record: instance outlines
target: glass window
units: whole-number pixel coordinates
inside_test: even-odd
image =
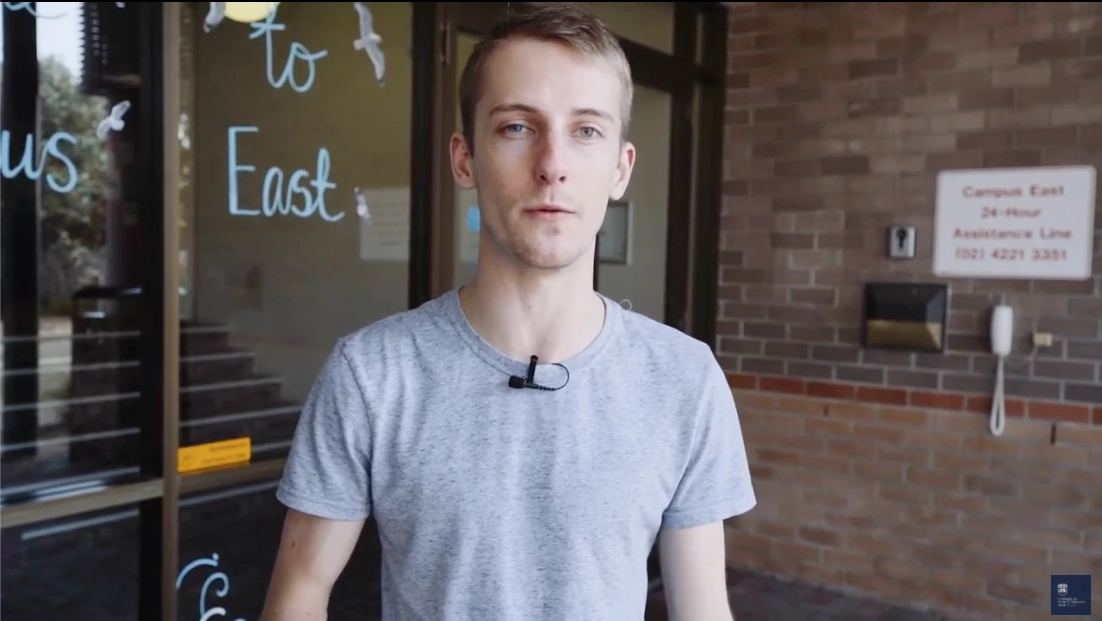
[[[285,510],[275,497],[276,481],[271,481],[182,496],[180,504],[180,572],[177,576],[179,619],[200,619],[200,612],[216,606],[226,609],[226,618],[257,620],[262,610],[278,548]],[[380,611],[379,576],[380,543],[372,522],[365,527],[354,553],[334,588],[329,611],[330,619],[377,619]],[[213,579],[215,588],[208,588],[204,597],[203,586]]]
[[[138,135],[142,117],[149,112],[139,99],[137,39],[134,10],[111,3],[8,3],[0,10],[3,62],[0,104],[2,131],[0,197],[0,304],[2,308],[2,468],[0,496],[5,504],[87,489],[137,476],[138,424],[142,409],[139,378],[142,313],[140,243],[143,214],[138,198],[144,190]]]
[[[411,51],[412,4],[366,2],[385,62],[376,63],[370,54],[376,44],[362,29],[356,3],[276,3],[266,18],[235,13],[229,3],[223,16],[201,3],[185,3],[182,23],[180,133],[181,281],[188,284],[182,300],[181,353],[181,446],[250,437],[253,462],[286,455],[300,406],[337,339],[379,319],[407,309],[410,213]]]
[[[0,533],[0,617],[6,621],[36,621],[69,619],[84,621],[117,621],[138,619],[138,582],[139,572],[138,511],[136,507],[120,507],[112,509],[22,527],[4,528]]]
[[[227,3],[225,15],[210,11],[207,3],[182,4],[180,111],[181,286],[181,447],[248,438],[254,463],[286,456],[302,405],[322,365],[339,338],[408,307],[412,61],[411,51],[412,3],[366,3],[278,3],[269,14],[241,15]],[[224,607],[229,618],[258,619],[269,583],[286,510],[274,497],[277,481],[271,480],[189,494],[181,499],[179,618],[197,618],[203,583],[220,572],[228,582],[223,596],[208,589],[206,605]],[[369,523],[331,598],[331,618],[373,618],[378,612],[378,539]],[[373,40],[355,4],[365,4],[385,62],[375,63]]]

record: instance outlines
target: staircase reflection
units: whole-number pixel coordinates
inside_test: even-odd
[[[94,287],[81,290],[72,320],[71,365],[42,367],[39,374],[47,384],[52,374],[68,375],[68,389],[62,398],[24,405],[27,415],[60,422],[40,429],[34,459],[7,463],[1,475],[5,504],[56,493],[68,494],[87,486],[96,488],[135,477],[138,472],[140,416],[161,413],[142,413],[140,397],[140,331],[136,320],[139,289]],[[256,353],[232,346],[230,326],[198,322],[183,322],[180,328],[180,446],[244,437],[252,438],[254,461],[286,456],[301,405],[282,396],[282,378],[257,371]]]
[[[39,428],[37,439],[24,448],[28,459],[5,463],[2,475],[3,503],[17,503],[91,492],[138,477],[141,415],[161,415],[141,411],[140,292],[138,288],[88,287],[75,295],[70,333],[38,338],[68,339],[70,364],[48,364],[37,369],[44,385],[69,386],[54,398],[26,406],[24,415],[55,423]],[[138,555],[137,509],[122,507],[5,530],[2,595],[4,621],[38,621],[44,609],[53,617],[94,621],[133,617],[127,602],[136,602]],[[283,398],[281,377],[260,372],[255,352],[233,346],[231,327],[221,324],[187,321],[180,325],[180,446],[250,436],[254,462],[286,456],[302,404]],[[208,589],[207,607],[220,606],[235,618],[258,619],[277,550],[285,509],[274,497],[276,481],[271,480],[183,495],[180,502],[180,566],[218,554],[218,571],[226,574],[230,587],[223,597],[213,597],[222,588]],[[379,619],[379,542],[373,523],[368,524],[348,568],[334,590],[330,619]],[[211,573],[185,581],[180,587],[179,619],[197,619],[202,586]],[[87,572],[89,566],[112,568],[107,572]],[[55,597],[59,588],[70,594],[63,599]]]

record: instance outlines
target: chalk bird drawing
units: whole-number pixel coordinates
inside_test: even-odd
[[[50,15],[45,15],[40,13],[30,5],[35,4],[31,2],[2,2],[3,6],[10,11],[14,12],[21,11],[25,11],[36,18],[49,19],[53,19],[60,18],[68,13],[64,11],[58,14]]]
[[[354,190],[357,206],[357,214],[368,224],[370,224],[372,220],[365,193],[357,186]]]
[[[129,109],[131,105],[130,101],[125,100],[113,106],[108,116],[99,123],[97,127],[97,134],[100,139],[106,138],[107,134],[112,131],[119,131],[124,128],[125,124],[123,117]]]
[[[385,57],[380,45],[382,37],[373,31],[373,17],[365,2],[353,2],[359,17],[359,27],[360,37],[353,42],[353,49],[366,51],[375,68],[376,79],[380,86],[384,85],[385,67]]]
[[[220,24],[223,20],[225,16],[226,6],[226,2],[210,2],[208,12],[205,18],[203,26],[204,32],[209,32]]]

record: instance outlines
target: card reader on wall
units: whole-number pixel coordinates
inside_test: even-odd
[[[944,352],[946,345],[946,324],[948,308],[948,285],[936,283],[867,283],[865,287],[864,304],[863,343],[864,347],[929,352]]]

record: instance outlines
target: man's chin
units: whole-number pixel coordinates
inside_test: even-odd
[[[556,271],[568,268],[576,264],[584,256],[584,252],[568,251],[561,249],[526,249],[515,252],[516,259],[523,265],[529,268],[544,271]]]
[[[571,240],[562,235],[519,235],[507,237],[482,248],[500,255],[497,257],[524,269],[547,271],[556,271],[572,267],[587,254],[588,246],[584,244],[578,244],[577,239]]]

